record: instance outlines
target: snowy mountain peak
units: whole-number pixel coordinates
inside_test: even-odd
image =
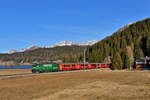
[[[36,46],[32,46],[28,48],[23,48],[21,51],[20,49],[21,52],[33,50],[40,48],[39,46],[35,45]]]
[[[8,54],[12,54],[20,51],[16,50],[12,49],[13,50],[9,50],[8,53]]]
[[[64,46],[70,46],[74,45],[79,46],[89,46],[93,45],[99,41],[93,40],[92,41],[84,42],[74,42],[66,41],[62,41],[51,46],[50,47]]]
[[[61,41],[61,42],[54,44],[53,47],[58,46],[71,46],[72,44],[72,42],[65,41]]]
[[[34,50],[39,48],[41,47],[34,45],[36,46],[27,47],[29,48],[24,48],[20,50],[16,50],[12,49],[13,50],[8,51],[8,54],[14,54],[12,53],[22,52]]]

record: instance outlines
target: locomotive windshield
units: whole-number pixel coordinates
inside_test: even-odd
[[[32,67],[34,67],[38,66],[38,64],[33,64]]]

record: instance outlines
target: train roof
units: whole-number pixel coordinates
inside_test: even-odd
[[[56,63],[48,62],[44,62],[38,63],[40,62],[36,63],[31,63],[34,64],[111,64],[109,63]]]

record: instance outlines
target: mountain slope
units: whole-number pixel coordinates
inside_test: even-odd
[[[120,53],[119,54],[122,58],[122,54],[125,52],[129,57],[132,64],[135,60],[136,60],[143,56],[150,56],[150,18],[149,18],[142,20],[126,26],[120,29],[111,36],[107,37],[103,40],[90,47],[89,46],[86,53],[87,59],[88,57],[88,62],[104,62],[104,61],[107,57],[114,58],[116,53]]]

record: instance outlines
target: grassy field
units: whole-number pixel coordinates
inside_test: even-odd
[[[31,70],[29,69],[0,69],[0,75],[5,75],[18,74],[31,73]]]
[[[46,75],[48,74],[42,75],[29,77],[17,78],[4,79],[0,79],[0,100],[149,100],[150,96],[150,72],[146,71],[88,71],[86,72],[82,72],[67,73],[61,74]]]

